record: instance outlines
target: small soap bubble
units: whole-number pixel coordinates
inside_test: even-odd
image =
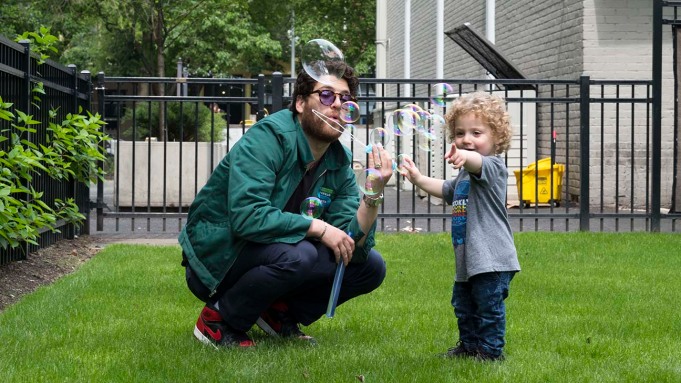
[[[419,123],[419,114],[410,109],[398,109],[393,112],[388,120],[387,127],[395,136],[404,136],[413,134],[414,131]]]
[[[392,134],[387,130],[383,128],[375,128],[370,131],[369,136],[369,145],[373,145],[380,146],[387,148],[388,144],[392,141]]]
[[[417,145],[419,149],[429,152],[432,150],[435,143],[445,127],[446,121],[441,115],[433,113],[429,115],[427,123],[423,124],[419,129],[419,134],[417,138]]]
[[[447,97],[453,95],[453,89],[450,84],[444,83],[438,83],[434,84],[431,90],[431,95],[430,100],[432,104],[440,106],[445,106],[447,101]]]
[[[417,113],[418,113],[424,110],[417,104],[408,104],[401,108],[402,109],[410,110]]]
[[[339,111],[340,119],[345,122],[348,123],[356,122],[360,117],[360,108],[358,104],[352,101],[347,101],[341,105],[340,112]]]
[[[368,196],[374,196],[379,194],[383,189],[383,178],[379,170],[372,168],[368,168],[358,175],[357,183],[362,193]]]
[[[328,41],[323,39],[313,39],[306,43],[302,50],[302,55],[301,59],[304,70],[315,80],[321,83],[329,85],[335,80],[342,78],[346,68],[343,53],[335,45]]]
[[[405,159],[411,159],[411,155],[407,154],[402,153],[404,154],[400,154],[397,156],[396,167],[397,171],[401,174],[403,174],[407,173],[406,167],[408,164]]]
[[[301,204],[300,209],[303,216],[309,219],[312,219],[320,217],[323,211],[323,203],[319,198],[315,197],[307,197]]]
[[[417,138],[418,143],[417,141],[418,148],[424,151],[429,152],[433,149],[434,144],[437,140],[437,135],[436,135],[432,133],[424,133],[426,132],[419,134]]]
[[[416,113],[419,115],[419,121],[417,127],[417,132],[420,133],[429,131],[430,127],[430,123],[432,116],[430,112],[423,110],[419,112]]]

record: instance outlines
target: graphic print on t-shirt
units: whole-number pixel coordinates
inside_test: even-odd
[[[457,183],[452,204],[452,241],[454,246],[462,245],[465,244],[467,213],[467,207],[470,184],[470,180],[464,180]]]

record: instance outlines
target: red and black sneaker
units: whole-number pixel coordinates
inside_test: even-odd
[[[306,334],[301,331],[297,322],[288,314],[288,306],[283,302],[278,301],[272,304],[266,311],[261,314],[256,323],[264,332],[272,336],[286,338],[295,338],[306,341],[312,345],[316,345],[316,340],[312,337]]]
[[[256,345],[245,332],[232,329],[222,318],[219,312],[206,305],[203,309],[197,321],[194,331],[194,336],[203,343],[214,346],[216,349],[219,346],[233,348],[248,348]]]

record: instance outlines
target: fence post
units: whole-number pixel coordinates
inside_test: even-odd
[[[23,90],[19,93],[21,101],[21,105],[18,105],[18,109],[29,115],[31,114],[31,65],[30,44],[30,40],[22,40],[18,42],[24,47],[24,64],[23,68],[24,72],[24,85]]]
[[[70,111],[69,113],[76,114],[78,113],[78,85],[77,66],[74,64],[68,64],[67,67],[70,71],[70,75],[72,79],[70,87],[71,87],[72,97]],[[68,188],[67,194],[73,197],[79,207],[79,210],[82,214],[82,208],[79,203],[78,188],[78,181],[74,179],[68,184]],[[67,239],[74,239],[76,230],[76,223],[71,223],[65,226],[65,230],[64,237]]]
[[[283,108],[283,77],[281,72],[274,72],[272,79],[272,108],[271,113],[277,112]]]
[[[103,209],[104,203],[103,198],[104,190],[104,185],[102,181],[98,179],[97,186],[96,209],[96,231],[103,231]],[[104,120],[105,116],[105,76],[104,72],[99,72],[97,76],[97,85],[95,89],[97,91],[98,111],[101,115],[101,119]],[[103,168],[104,164],[103,161],[99,161],[97,166]],[[102,125],[102,130],[105,130],[104,125]]]
[[[581,231],[590,231],[590,195],[589,191],[590,183],[590,155],[589,151],[590,133],[590,76],[581,75],[580,78],[580,169],[580,228]]]
[[[258,121],[265,117],[265,91],[266,93],[265,84],[265,76],[262,74],[258,74],[258,88],[257,92],[258,106],[258,110],[256,114],[256,120]]]
[[[28,115],[32,115],[31,108],[32,104],[31,89],[31,63],[30,44],[30,40],[22,40],[18,42],[24,47],[24,84],[23,89],[18,92],[20,103],[19,108]],[[30,250],[30,246],[28,242],[24,242],[21,246],[23,253],[22,259],[26,259]],[[26,132],[26,138],[29,142],[33,142],[31,132]],[[27,187],[32,189],[32,182],[27,180]],[[40,237],[38,240],[41,242]]]
[[[662,96],[662,37],[663,1],[655,0],[653,7],[653,36],[652,59],[652,132],[651,197],[651,232],[660,232],[661,182],[661,122],[662,114],[661,110]]]
[[[81,230],[81,234],[90,235],[90,215],[91,210],[90,195],[90,182],[80,185],[80,189],[82,201],[81,211],[86,217]],[[85,78],[86,82],[86,89],[82,90],[87,95],[86,106],[87,111],[91,109],[92,91],[91,72],[88,70],[84,70],[80,72]],[[79,89],[76,85],[76,93]],[[78,80],[76,77],[76,84],[78,84]]]

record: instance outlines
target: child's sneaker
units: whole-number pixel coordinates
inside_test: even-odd
[[[477,360],[482,362],[489,361],[504,361],[505,357],[503,353],[502,353],[498,355],[493,355],[480,350],[476,353],[475,357]]]
[[[255,344],[248,336],[245,332],[234,330],[223,321],[220,313],[207,305],[203,309],[197,321],[194,331],[194,336],[201,342],[212,346],[216,348],[219,346],[233,348],[246,348],[255,346]]]
[[[449,348],[447,352],[443,354],[444,357],[451,358],[471,357],[475,357],[478,355],[476,352],[465,347],[460,340],[455,347]]]
[[[286,304],[282,302],[274,302],[266,311],[261,314],[256,323],[263,331],[272,336],[287,338],[295,338],[307,341],[312,345],[316,345],[316,340],[312,337],[303,333],[300,329],[297,322],[288,315],[288,308]]]

